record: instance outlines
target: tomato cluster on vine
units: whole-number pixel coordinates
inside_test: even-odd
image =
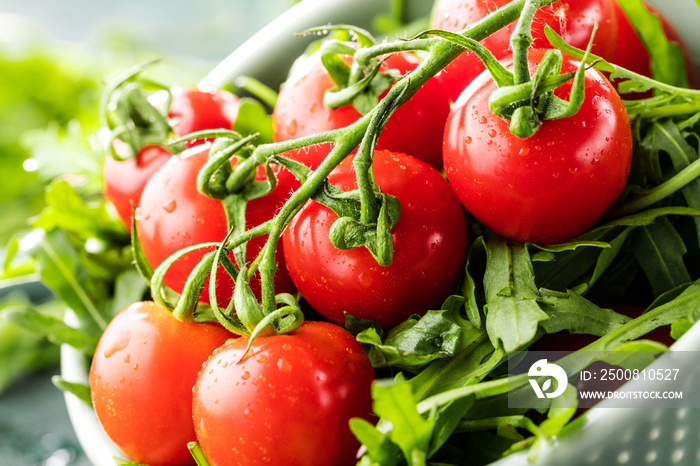
[[[492,96],[500,89],[505,94],[519,85],[510,39],[516,25],[506,27],[481,41],[498,63],[486,68],[477,54],[467,51],[412,93],[404,77],[423,67],[420,57],[405,50],[368,58],[364,43],[346,43],[332,63],[342,71],[330,72],[323,48],[306,58],[283,85],[272,115],[272,142],[257,147],[234,132],[241,100],[229,92],[174,88],[166,101],[151,102],[162,119],[160,128],[138,127],[138,135],[126,136],[115,122],[105,169],[105,197],[112,202],[147,263],[176,297],[196,293],[186,312],[172,314],[167,296],[154,292],[155,302],[136,303],[118,315],[106,329],[91,364],[90,383],[95,411],[108,434],[129,458],[155,466],[193,463],[186,444],[197,441],[211,464],[353,464],[359,444],[347,424],[354,417],[373,421],[371,387],[375,375],[364,349],[343,326],[347,316],[373,321],[385,330],[438,307],[460,284],[465,268],[471,235],[467,225],[488,229],[513,241],[549,244],[568,241],[595,225],[624,191],[632,158],[632,128],[620,96],[604,75],[566,54],[549,54],[543,26],[548,24],[571,45],[586,50],[595,28],[599,27],[589,51],[649,74],[639,55],[625,56],[618,43],[640,41],[621,21],[621,11],[612,0],[584,0],[545,6],[533,16],[533,46],[525,61],[529,79],[552,58],[557,72],[543,75],[542,82],[562,80],[549,91],[532,86],[530,95],[503,104],[504,114],[494,113]],[[493,6],[506,6],[507,0],[439,0],[432,26],[456,32],[485,17]],[[511,123],[525,106],[537,131],[526,139],[513,133]],[[347,91],[349,98],[329,106],[328,95],[361,84],[374,94]],[[321,321],[290,324],[289,331],[279,322],[296,321],[302,307],[313,309]],[[373,114],[396,87],[403,105]],[[215,158],[218,162],[203,180],[214,187],[202,193],[202,172]],[[508,84],[494,79],[492,66],[502,71]],[[167,138],[154,142],[153,131],[163,130]],[[177,139],[202,130],[214,131],[188,139]],[[574,112],[568,110],[579,94],[584,96]]]

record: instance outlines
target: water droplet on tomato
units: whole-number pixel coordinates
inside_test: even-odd
[[[283,372],[290,372],[292,368],[291,364],[285,359],[279,359],[277,365],[279,370]]]
[[[529,149],[528,147],[524,147],[520,149],[519,154],[521,156],[525,156],[529,154]]]
[[[465,140],[466,144],[471,144],[472,140],[472,137],[471,136],[467,136]]]
[[[263,363],[266,362],[267,358],[265,355],[259,355],[256,357],[256,361],[259,363]]]
[[[118,337],[104,352],[104,357],[109,358],[119,351],[124,350],[128,346],[130,341],[131,335],[130,333],[124,333]]]
[[[479,120],[479,123],[482,124],[486,124],[488,120],[487,120],[486,116],[481,116]]]
[[[177,203],[176,200],[172,200],[162,205],[163,208],[166,212],[171,213],[175,211],[177,207]]]
[[[126,353],[123,360],[124,360],[125,363],[129,363],[130,361],[130,354],[128,353]]]
[[[298,124],[296,119],[295,119],[291,121],[287,128],[287,132],[292,136],[296,134],[298,129]]]
[[[246,371],[242,373],[241,378],[241,379],[246,380],[250,378],[250,373],[247,371]]]
[[[495,129],[491,129],[489,132],[489,136],[493,138],[494,137],[497,135],[497,131]]]

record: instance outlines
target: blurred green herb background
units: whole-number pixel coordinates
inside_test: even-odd
[[[155,2],[128,0],[115,4],[77,0],[62,2],[31,0],[16,2],[0,0],[0,265],[0,314],[12,307],[31,305],[50,315],[61,316],[64,310],[43,287],[36,285],[35,263],[15,251],[23,248],[18,239],[30,229],[31,222],[46,206],[45,189],[58,176],[65,178],[85,196],[100,194],[101,185],[102,156],[94,152],[89,142],[98,127],[98,104],[104,84],[128,67],[159,57],[164,60],[148,75],[167,84],[194,85],[217,63],[261,27],[294,3],[290,0],[239,0],[228,2],[218,0]],[[27,373],[55,365],[58,361],[58,347],[0,317],[0,393]]]

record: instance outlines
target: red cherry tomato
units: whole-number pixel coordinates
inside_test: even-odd
[[[333,148],[333,143],[321,143],[314,145],[295,149],[281,154],[281,156],[294,160],[301,163],[314,170],[318,168]]]
[[[375,320],[384,328],[393,326],[414,314],[421,314],[440,305],[458,280],[464,267],[467,245],[466,224],[462,208],[444,178],[432,167],[410,156],[387,151],[376,151],[373,170],[376,181],[383,192],[397,197],[401,204],[401,216],[392,230],[394,250],[392,265],[380,266],[365,247],[341,251],[334,247],[328,237],[329,229],[337,218],[335,213],[315,201],[309,202],[292,221],[283,235],[283,241],[287,267],[297,288],[312,307],[329,319],[342,324],[345,320],[344,311],[358,318]],[[356,188],[356,177],[352,164],[347,162],[340,165],[328,178],[331,183],[346,191]]]
[[[196,188],[196,179],[199,171],[208,159],[210,143],[205,143],[185,151],[178,156],[170,159],[147,183],[142,195],[136,221],[140,242],[148,262],[155,268],[170,256],[179,250],[192,245],[209,242],[221,242],[228,233],[227,217],[221,201],[210,198],[200,193]],[[272,218],[298,184],[295,178],[287,170],[277,172],[278,183],[273,191],[266,196],[249,201],[246,208],[246,229],[256,226]],[[186,255],[174,263],[165,276],[164,283],[180,294],[191,271],[209,250],[199,250]],[[220,305],[227,305],[233,293],[233,282],[221,266],[218,273],[217,294]],[[278,249],[277,258],[279,265],[275,280],[277,292],[288,292],[294,289],[285,269],[283,254]],[[252,261],[265,243],[266,235],[250,240],[247,247],[247,260]],[[250,283],[255,293],[259,293],[259,280],[256,275]],[[202,301],[208,302],[208,283],[201,297]],[[258,180],[266,179],[262,166],[257,175]]]
[[[172,100],[169,110],[168,116],[174,132],[178,136],[183,136],[198,131],[212,129],[232,129],[238,114],[241,99],[227,91],[219,90],[208,92],[199,91],[195,88],[183,87],[173,87],[171,90]],[[201,141],[194,140],[184,143],[190,147],[196,145]]]
[[[632,137],[630,123],[621,100],[612,86],[597,70],[589,69],[585,74],[585,102],[574,116],[557,120],[545,120],[533,137],[521,139],[509,133],[509,122],[494,115],[489,109],[488,99],[497,86],[486,71],[468,87],[455,105],[446,125],[443,153],[447,176],[457,195],[469,213],[499,234],[521,242],[554,243],[569,240],[592,226],[615,201],[625,186],[631,163],[632,151]],[[562,73],[578,70],[579,62],[565,54]],[[529,53],[532,73],[544,54],[544,50],[534,50]],[[571,82],[554,91],[559,97],[568,99]],[[505,66],[513,66],[509,61],[504,61]]]
[[[618,24],[618,38],[614,58],[614,63],[645,76],[651,77],[651,61],[650,54],[623,10],[617,2],[614,2]],[[693,87],[695,83],[694,66],[688,48],[678,31],[666,16],[653,6],[645,2],[645,6],[650,12],[659,17],[667,38],[671,41],[680,45],[684,52],[688,81]],[[638,96],[638,98],[651,97],[652,93],[648,92]],[[624,98],[630,98],[630,95],[625,95]]]
[[[592,52],[606,59],[612,59],[615,51],[617,32],[617,22],[613,5],[615,0],[561,0],[552,5],[540,8],[534,18],[532,32],[535,48],[552,48],[544,34],[544,24],[549,25],[571,45],[585,50],[589,41],[595,24],[599,26],[595,36]],[[512,0],[440,0],[434,11],[432,27],[457,32],[480,20],[493,11],[508,4]],[[450,99],[456,100],[466,86],[485,69],[482,63],[474,54],[465,52],[448,66],[438,77],[444,82]],[[510,38],[515,27],[515,22],[481,41],[499,60],[505,58],[510,52]]]
[[[232,335],[218,324],[187,323],[179,321],[169,312],[153,302],[140,302],[130,306],[115,317],[107,327],[100,340],[93,359],[89,377],[92,401],[99,420],[111,440],[132,460],[156,466],[192,465],[194,462],[187,448],[187,443],[196,439],[191,413],[191,393],[202,365],[214,350],[225,343]]]
[[[144,187],[147,182],[153,175],[173,154],[163,147],[154,145],[143,146],[136,156],[122,161],[118,161],[109,156],[105,158],[103,174],[105,198],[112,203],[116,209],[119,217],[130,232],[132,221],[132,204],[137,205]],[[115,141],[116,145],[122,141]]]
[[[273,114],[275,141],[282,141],[328,131],[344,127],[353,123],[362,116],[354,107],[349,105],[335,109],[329,109],[323,105],[323,98],[326,91],[336,87],[320,60],[320,55],[316,53],[307,58],[307,60],[282,87],[276,107]],[[392,115],[378,140],[377,148],[409,153],[432,165],[437,168],[441,168],[441,135],[443,126],[450,109],[448,101],[443,98],[442,83],[432,78],[405,104]],[[420,64],[420,60],[413,54],[405,52],[387,56],[385,62],[386,67],[404,74],[413,70]]]
[[[167,117],[176,137],[181,137],[193,132],[210,129],[231,129],[238,113],[240,98],[226,91],[203,92],[190,87],[173,87],[170,91],[172,99]],[[104,197],[114,205],[120,218],[130,231],[132,220],[132,203],[137,205],[146,182],[172,155],[167,149],[154,145],[144,146],[133,158],[122,161],[115,160],[111,157],[106,157],[104,169]],[[150,102],[156,107],[164,105],[167,94],[163,91],[154,95]],[[188,147],[196,145],[198,141],[188,141],[184,144]],[[115,146],[118,153],[123,143],[117,140]]]
[[[211,465],[254,465],[272,464],[290,466],[339,466],[355,464],[359,444],[349,429],[348,422],[352,418],[372,419],[370,386],[374,378],[373,369],[363,349],[350,333],[333,324],[321,322],[307,322],[290,334],[256,338],[245,359],[237,364],[246,349],[247,339],[232,340],[217,350],[203,367],[194,390],[193,415],[199,443]]]

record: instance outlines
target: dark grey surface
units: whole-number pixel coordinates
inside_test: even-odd
[[[90,464],[83,454],[69,420],[62,392],[53,386],[50,377],[59,373],[59,368],[55,367],[24,378],[11,385],[0,397],[0,466],[89,466]]]

